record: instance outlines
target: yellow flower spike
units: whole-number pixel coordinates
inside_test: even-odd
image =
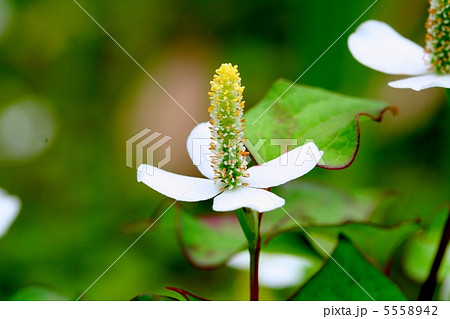
[[[450,74],[450,0],[429,0],[430,4],[429,15],[426,25],[427,32],[426,39],[426,52],[429,53],[430,59],[430,63],[432,64],[432,68],[437,72],[443,74]]]
[[[239,178],[249,176],[245,172],[247,166],[246,157],[248,154],[245,149],[244,142],[244,130],[245,126],[242,118],[244,106],[244,101],[242,101],[242,95],[244,88],[241,84],[241,80],[236,66],[227,63],[222,65],[217,70],[211,82],[211,92],[208,93],[210,97],[211,103],[209,109],[212,138],[211,145],[214,154],[212,157],[214,161],[213,166],[215,175],[215,179],[223,182],[231,189],[242,184]]]

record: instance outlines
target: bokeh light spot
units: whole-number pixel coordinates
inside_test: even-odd
[[[52,115],[47,107],[36,101],[30,100],[26,100],[10,106],[0,112],[0,160],[26,160],[34,157],[38,155],[48,147],[53,139],[55,131],[55,122]]]

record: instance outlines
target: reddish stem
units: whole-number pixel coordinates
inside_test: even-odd
[[[249,247],[250,257],[250,301],[259,301],[259,259],[261,247],[261,243],[260,228],[262,217],[262,213],[258,213],[258,217],[257,242],[255,247]]]

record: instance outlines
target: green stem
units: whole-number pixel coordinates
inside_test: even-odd
[[[238,219],[248,242],[248,247],[250,255],[250,301],[259,301],[259,260],[261,245],[260,226],[261,224],[262,214],[254,211],[241,209],[243,210],[238,211],[237,214]]]

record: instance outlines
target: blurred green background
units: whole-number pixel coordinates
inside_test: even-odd
[[[145,229],[146,221],[165,198],[136,181],[136,170],[125,165],[125,141],[146,127],[171,137],[172,161],[164,169],[188,175],[198,175],[185,150],[185,139],[195,124],[72,0],[51,1],[0,0],[0,187],[21,198],[22,210],[7,235],[0,240],[0,300],[10,299],[22,288],[31,285],[45,287],[71,299],[78,297],[137,237]],[[250,107],[260,100],[276,79],[285,78],[293,81],[330,46],[373,1],[318,0],[314,1],[281,0],[277,1],[229,1],[79,0],[80,4],[178,101],[200,122],[207,120],[209,82],[215,69],[223,62],[238,64],[245,89],[246,106]],[[346,48],[347,33],[301,79],[298,83],[321,87],[345,94],[384,100],[399,107],[398,117],[387,116],[382,123],[363,123],[360,152],[351,168],[340,171],[315,169],[305,179],[323,181],[346,189],[375,188],[396,192],[395,200],[384,220],[390,223],[418,217],[429,222],[449,195],[449,112],[443,89],[432,89],[420,92],[390,89],[385,83],[396,78],[366,68],[355,61]],[[128,300],[142,292],[164,293],[164,286],[182,287],[209,299],[247,299],[246,273],[228,268],[215,271],[197,270],[184,259],[176,241],[172,216],[166,215],[91,288],[84,298],[91,300]],[[376,19],[389,23],[402,34],[422,45],[424,41],[427,0],[379,0],[361,20]],[[400,267],[393,275],[409,297],[416,298],[420,281],[405,274]],[[398,257],[406,250],[399,249]]]

